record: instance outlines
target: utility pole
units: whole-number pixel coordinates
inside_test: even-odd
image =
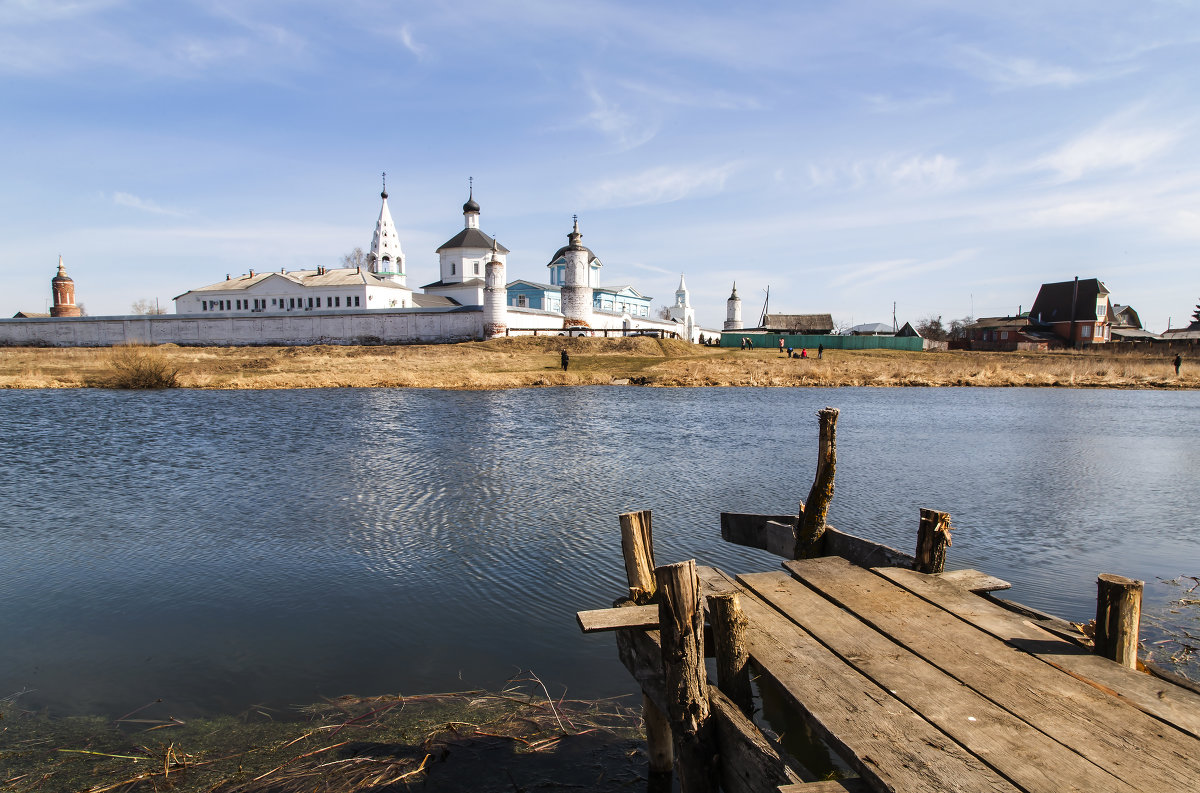
[[[898,331],[897,324],[896,307],[896,303],[894,300],[893,305],[893,335]]]

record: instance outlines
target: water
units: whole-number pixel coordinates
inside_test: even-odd
[[[1175,594],[1157,579],[1200,572],[1195,502],[1200,471],[1200,396],[1191,392],[988,389],[652,389],[599,387],[481,392],[382,389],[242,392],[9,391],[0,396],[0,696],[28,689],[21,702],[61,713],[121,714],[161,696],[178,716],[242,711],[256,704],[300,703],[345,693],[416,693],[496,686],[523,670],[533,670],[556,696],[591,697],[631,692],[634,685],[616,659],[612,636],[580,636],[573,612],[605,606],[625,590],[616,514],[653,508],[658,563],[691,558],[735,572],[776,569],[780,559],[719,540],[720,511],[788,513],[808,491],[816,455],[816,409],[840,407],[837,492],[829,515],[832,525],[906,549],[913,547],[920,506],[947,510],[956,528],[949,566],[978,568],[1013,582],[1012,598],[1079,621],[1093,616],[1095,574],[1110,572],[1146,579],[1149,613]]]

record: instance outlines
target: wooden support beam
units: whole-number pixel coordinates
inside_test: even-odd
[[[663,710],[656,705],[650,695],[643,693],[643,720],[646,735],[665,736],[664,740],[657,740],[652,743],[648,742],[649,772],[653,775],[669,778],[673,771],[674,761],[674,753],[669,722]]]
[[[824,533],[828,509],[833,496],[836,465],[836,424],[839,412],[836,408],[827,407],[817,412],[820,426],[818,463],[816,473],[807,501],[800,506],[801,515],[793,558],[809,558],[820,555],[820,542]]]
[[[1141,605],[1144,582],[1111,574],[1100,574],[1097,581],[1097,600],[1095,646],[1096,653],[1129,668],[1136,668]]]
[[[841,780],[834,780],[786,785],[778,788],[778,793],[872,793],[873,789],[862,778],[852,778]]]
[[[708,596],[709,615],[715,644],[719,688],[747,717],[753,714],[753,703],[749,671],[749,655],[746,640],[747,619],[741,609],[739,595],[736,591]]]
[[[922,508],[920,512],[920,519],[917,546],[913,569],[926,574],[938,574],[944,571],[946,556],[946,548],[951,545],[951,534],[950,517],[948,513]]]
[[[725,793],[758,793],[779,785],[800,781],[801,777],[769,742],[761,732],[739,709],[737,705],[716,688],[709,686],[710,706],[715,725],[720,754],[719,767],[721,787]]]
[[[640,606],[651,603],[655,590],[655,586],[651,510],[619,514],[621,533],[622,549],[631,599]]]
[[[658,606],[648,605],[583,611],[577,612],[577,622],[584,633],[599,632],[638,628],[645,629],[656,629],[658,625]]]
[[[661,642],[668,715],[673,733],[678,777],[681,793],[716,793],[717,785],[713,764],[716,753],[714,729],[710,714],[707,678],[703,654],[703,616],[700,604],[700,592],[694,559],[656,568]]]

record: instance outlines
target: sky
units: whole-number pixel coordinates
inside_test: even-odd
[[[126,314],[136,300],[169,301],[190,289],[250,270],[336,266],[353,247],[370,248],[383,172],[413,287],[438,280],[436,248],[460,229],[471,176],[484,230],[509,248],[508,277],[542,282],[577,213],[584,242],[601,258],[604,285],[629,284],[667,306],[683,273],[701,324],[719,328],[735,280],[748,326],[758,318],[768,288],[773,313],[831,313],[839,325],[918,320],[1008,315],[1030,307],[1042,282],[1097,277],[1154,332],[1186,324],[1200,299],[1200,46],[1200,4],[1189,0],[969,3],[936,0],[729,2],[296,0],[0,0],[0,316],[46,309],[59,254],[89,315]]]

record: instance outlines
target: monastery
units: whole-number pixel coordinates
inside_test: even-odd
[[[369,253],[364,266],[264,272],[254,270],[175,296],[176,314],[129,317],[73,317],[69,324],[43,318],[0,320],[0,343],[81,346],[116,344],[131,341],[204,345],[447,342],[552,332],[603,335],[663,333],[698,342],[701,334],[683,275],[666,319],[651,316],[651,299],[630,285],[603,286],[600,281],[601,259],[583,244],[577,216],[565,244],[549,258],[547,282],[506,279],[508,250],[480,228],[481,209],[471,190],[462,208],[463,228],[437,249],[439,278],[416,289],[409,285],[408,262],[389,209],[386,183]],[[60,259],[60,275],[54,279],[55,307],[59,307],[65,275]],[[54,318],[70,316],[66,302]],[[74,309],[73,284],[69,299]]]

